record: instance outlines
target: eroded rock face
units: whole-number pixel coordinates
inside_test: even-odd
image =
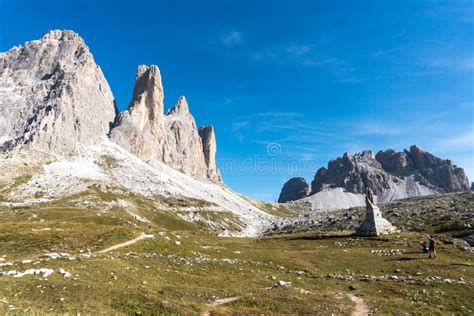
[[[413,161],[408,156],[407,152],[396,152],[392,149],[384,151],[380,151],[375,155],[376,160],[382,164],[382,166],[387,172],[398,175],[405,175],[409,174],[413,171],[414,167]]]
[[[32,149],[57,154],[69,154],[82,150],[81,145],[95,144],[108,136],[114,141],[147,162],[161,161],[178,170],[199,178],[221,181],[215,162],[216,147],[215,135],[212,126],[204,128],[200,135],[185,98],[181,97],[173,108],[164,114],[164,95],[160,72],[157,66],[138,66],[133,94],[128,110],[118,115],[111,89],[84,42],[74,31],[56,31],[50,32],[40,39],[0,54],[0,151],[10,151],[14,149]]]
[[[217,180],[221,181],[220,173],[216,166],[216,157],[215,159],[217,149],[216,146],[216,140],[213,125],[200,127],[198,131],[202,141],[203,149],[204,156],[206,165],[208,169],[208,178]]]
[[[369,184],[376,193],[381,192],[389,188],[392,180],[391,175],[384,170],[381,165],[374,157],[371,151],[367,150],[360,153],[353,155],[346,153],[342,157],[332,160],[328,163],[328,168],[320,168],[317,172],[311,185],[311,193],[313,194],[327,188],[334,188],[339,187],[344,188],[347,192],[363,194],[366,190],[366,185]]]
[[[7,52],[0,53],[0,152],[20,148],[33,149],[62,154],[67,154],[75,151],[78,144],[91,144],[106,136],[115,117],[116,113],[112,92],[101,70],[95,63],[89,49],[81,38],[75,32],[54,30],[49,32],[41,39],[29,42],[20,47],[14,47]]]
[[[180,97],[175,106],[164,115],[164,95],[160,72],[157,66],[143,66],[138,67],[132,100],[127,110],[119,114],[110,134],[112,140],[151,165],[155,161],[161,161],[174,168],[195,177],[215,181],[221,181],[215,162],[216,145],[214,132],[211,126],[209,130],[205,129],[200,137],[194,118],[190,113],[188,104],[185,97]]]
[[[296,177],[287,181],[284,185],[278,199],[278,203],[285,203],[285,202],[298,200],[305,197],[309,195],[310,191],[310,186],[304,178],[300,177]]]
[[[330,161],[327,168],[320,168],[315,175],[311,188],[311,193],[314,194],[326,189],[337,188],[342,188],[347,192],[358,194],[363,194],[369,185],[382,202],[395,199],[437,193],[462,191],[469,190],[469,182],[462,168],[459,168],[449,160],[444,160],[422,150],[415,145],[402,152],[397,152],[393,150],[381,151],[374,157],[371,151],[366,151],[353,155],[346,153],[341,157]]]
[[[437,157],[421,149],[414,144],[410,149],[403,152],[396,153],[392,150],[380,152],[376,155],[376,160],[380,162],[385,170],[397,176],[408,176],[413,175],[415,180],[428,188],[442,192],[453,192],[469,190],[469,181],[463,169],[453,164],[451,160],[445,160]]]

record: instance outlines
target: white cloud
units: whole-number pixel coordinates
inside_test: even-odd
[[[474,129],[470,131],[463,134],[454,135],[450,137],[440,139],[435,142],[436,148],[443,151],[469,151],[472,153],[474,150]]]
[[[246,128],[250,126],[251,121],[247,120],[243,120],[245,121],[238,121],[233,123],[232,125],[232,129],[234,132],[239,131],[242,129]]]
[[[286,52],[292,56],[296,57],[304,55],[308,53],[312,48],[312,46],[310,45],[292,45],[285,48]]]
[[[443,68],[462,71],[470,71],[474,70],[474,58],[470,56],[464,57],[448,57],[444,56],[442,57],[437,57],[425,58],[421,60],[421,64],[426,67],[435,68]]]
[[[223,45],[227,47],[238,46],[243,44],[243,40],[242,33],[238,31],[231,31],[221,36],[221,41]]]
[[[227,105],[229,105],[234,104],[240,101],[243,97],[239,95],[235,96],[231,96],[226,98],[225,103]]]
[[[300,44],[302,45],[279,45],[258,50],[252,53],[251,56],[255,61],[275,61],[283,63],[286,62],[294,62],[304,64],[307,55],[312,51],[313,45]]]

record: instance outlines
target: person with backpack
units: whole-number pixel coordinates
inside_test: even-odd
[[[433,238],[433,235],[429,235],[427,236],[428,242],[429,258],[432,259],[436,258],[437,253],[436,252],[436,242]]]

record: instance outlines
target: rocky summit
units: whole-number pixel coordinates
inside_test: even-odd
[[[215,164],[216,143],[213,126],[204,129],[199,133],[194,119],[189,111],[189,107],[185,97],[180,97],[175,106],[164,114],[164,94],[160,72],[157,66],[148,66],[140,65],[137,71],[133,96],[128,109],[118,115],[110,134],[112,140],[151,165],[155,161],[160,161],[174,168],[198,178],[203,178],[218,181],[222,180]]]
[[[73,31],[51,31],[39,40],[33,41],[0,54],[0,171],[0,204],[23,203],[30,205],[61,199],[68,200],[78,195],[107,196],[107,203],[126,205],[127,212],[147,223],[152,222],[144,216],[133,213],[131,203],[121,201],[121,196],[135,197],[139,204],[149,199],[157,203],[153,208],[170,211],[174,220],[196,223],[201,221],[202,227],[220,235],[257,236],[274,216],[261,210],[256,202],[245,198],[223,185],[216,163],[216,138],[213,126],[197,127],[185,97],[180,97],[174,106],[165,113],[164,96],[161,76],[158,66],[138,66],[132,97],[128,109],[119,114],[108,83],[83,40]],[[89,202],[82,200],[80,204]]]
[[[0,151],[24,148],[57,153],[72,153],[76,148],[76,144],[91,144],[107,134],[116,114],[112,92],[100,68],[96,65],[88,47],[78,35],[71,31],[55,31],[50,32],[40,39],[26,43],[20,47],[14,47],[8,51],[0,54]]]
[[[469,190],[469,181],[463,169],[458,167],[450,160],[445,160],[437,157],[421,149],[418,146],[414,145],[408,150],[398,153],[392,150],[382,151],[378,152],[375,158],[382,166],[384,170],[391,174],[402,178],[405,177],[413,176],[416,181],[425,186],[433,190],[445,193]]]
[[[300,199],[306,197],[310,192],[310,186],[304,178],[300,177],[296,177],[287,181],[284,185],[278,199],[278,203],[283,203]]]
[[[290,201],[305,198],[313,204],[331,208],[331,204],[321,200],[329,198],[333,199],[336,194],[339,200],[348,200],[344,207],[361,206],[364,200],[357,197],[366,191],[367,186],[371,187],[377,196],[379,202],[383,202],[410,197],[469,190],[469,181],[462,168],[457,167],[452,161],[439,158],[413,144],[409,149],[399,153],[393,150],[379,151],[375,156],[370,149],[353,155],[346,152],[342,157],[329,161],[327,168],[323,167],[317,171],[311,184],[311,191],[303,196],[297,194],[285,200]],[[299,191],[300,185],[292,180],[286,182],[281,192],[285,196],[290,192]],[[339,202],[336,207],[341,207]]]
[[[190,113],[186,99],[181,96],[175,106],[164,115],[164,95],[160,72],[157,66],[138,66],[132,98],[127,111],[118,113],[112,92],[99,66],[97,66],[87,46],[79,35],[71,31],[53,30],[42,38],[0,54],[0,151],[7,152],[14,150],[35,150],[58,155],[72,154],[78,151],[81,146],[95,144],[107,137],[143,160],[151,164],[160,161],[182,172],[197,178],[220,182],[221,178],[216,165],[216,140],[213,127],[208,125],[199,132],[194,119]]]

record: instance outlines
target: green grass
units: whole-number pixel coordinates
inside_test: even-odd
[[[119,165],[119,160],[112,156],[108,155],[102,155],[101,158],[101,162],[100,160],[99,164],[108,169],[112,169],[118,167]]]
[[[0,303],[0,315],[10,312],[88,314],[197,314],[206,310],[206,304],[218,298],[240,296],[239,300],[214,308],[212,314],[350,314],[354,306],[347,295],[361,296],[374,314],[471,314],[474,309],[472,298],[474,275],[473,255],[462,251],[454,244],[440,242],[438,259],[430,260],[418,248],[426,233],[410,232],[378,238],[353,239],[348,232],[315,232],[259,238],[222,238],[203,232],[199,225],[183,221],[174,213],[161,208],[167,203],[124,193],[117,195],[97,189],[92,190],[56,201],[29,207],[0,207],[0,255],[16,264],[12,267],[0,267],[0,270],[39,268],[65,269],[73,274],[73,278],[65,278],[56,272],[46,280],[37,275],[28,275],[21,278],[0,277],[0,297],[9,303]],[[135,238],[143,232],[155,233],[155,238],[143,240],[133,245],[87,259],[79,255],[85,251],[96,252],[115,244]],[[134,211],[150,220],[150,224],[135,220],[120,207],[114,206],[104,211],[105,205],[114,198],[125,199],[135,207]],[[38,261],[46,251],[65,252],[77,256],[77,260],[59,259],[32,264],[21,264],[22,259],[31,258]],[[392,281],[367,281],[360,277],[366,274],[372,276],[412,276],[416,281],[408,283]],[[374,249],[406,249],[401,256],[379,256],[370,252]],[[467,284],[423,281],[427,276],[437,276],[442,279],[465,280]],[[211,220],[225,220],[227,215],[219,213],[202,211]],[[354,280],[341,280],[330,277],[336,273],[346,276],[357,275]],[[291,282],[291,287],[270,288],[279,280]],[[186,206],[185,201],[173,201],[176,208]],[[95,200],[93,205],[82,203]],[[301,293],[301,288],[311,293]],[[17,309],[11,312],[9,305]],[[349,290],[349,285],[357,290]]]
[[[300,209],[296,205],[286,204],[273,203],[259,202],[254,202],[254,203],[257,207],[270,214],[275,216],[284,217],[288,217],[296,214]]]
[[[21,176],[15,177],[14,180],[13,187],[16,187],[29,182],[31,180],[32,176],[30,175],[23,175]]]

